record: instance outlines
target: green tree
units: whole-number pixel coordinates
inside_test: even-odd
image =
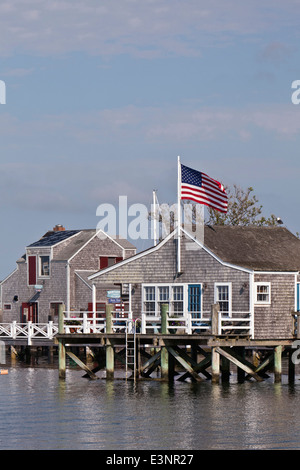
[[[225,214],[210,208],[208,208],[208,220],[205,222],[210,225],[240,225],[245,226],[249,225],[264,226],[277,225],[277,218],[273,213],[267,218],[262,215],[262,206],[253,192],[253,188],[249,187],[245,190],[235,184],[232,189],[227,187],[225,188],[228,195],[228,210]]]

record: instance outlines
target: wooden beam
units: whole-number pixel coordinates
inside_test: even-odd
[[[159,357],[154,363],[153,361],[151,368],[150,366],[146,372],[141,372],[142,377],[149,377],[154,370],[158,367],[160,367],[161,363],[160,356]]]
[[[171,355],[189,372],[195,380],[199,382],[203,380],[199,377],[199,376],[193,369],[183,358],[181,354],[170,346],[167,346],[166,348]]]
[[[205,369],[211,365],[211,354],[206,354],[206,358],[199,363],[197,363],[197,362],[193,357],[188,355],[185,350],[181,349],[178,345],[174,349],[183,359],[191,365],[194,371],[198,373],[202,373],[206,378],[211,379],[211,374],[207,373]],[[187,372],[177,380],[182,381],[184,380],[190,375],[189,372]]]
[[[159,352],[155,354],[143,364],[141,366],[140,370],[143,371],[147,368],[151,366],[153,362],[154,362],[159,359],[160,359],[161,352],[159,350]]]
[[[94,372],[87,367],[74,353],[67,351],[67,355],[80,367],[87,372],[91,379],[98,379],[98,378],[94,373]]]
[[[105,352],[100,351],[95,354],[94,353],[95,358],[94,363],[98,364],[97,366],[92,369],[91,369],[94,374],[100,370],[105,368],[106,362]],[[82,376],[84,378],[89,378],[89,376],[87,373]]]
[[[272,351],[269,356],[263,360],[263,361],[261,364],[254,368],[254,372],[259,374],[260,376],[264,378],[268,378],[270,376],[264,372],[274,365],[274,354]],[[247,380],[247,375],[246,378]]]
[[[207,379],[211,379],[211,374],[209,374],[205,369],[211,366],[211,355],[207,355],[202,361],[196,365],[193,365],[193,367],[194,371],[198,373],[202,373]],[[183,381],[190,376],[189,372],[185,372],[179,379],[178,377],[178,381]]]
[[[231,353],[229,354],[228,352],[221,348],[217,347],[216,350],[219,354],[227,358],[228,359],[238,367],[242,369],[247,373],[253,377],[259,382],[263,381],[263,378],[258,375],[255,371],[245,363],[249,361],[244,361],[243,359],[238,357],[239,356],[235,353]]]

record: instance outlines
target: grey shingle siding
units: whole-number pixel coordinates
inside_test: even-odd
[[[162,246],[156,251],[145,255],[122,266],[118,267],[94,280],[95,284],[100,287],[102,283],[126,283],[137,284],[134,288],[132,296],[132,307],[134,316],[139,317],[142,311],[141,304],[141,283],[173,283],[206,284],[206,288],[203,291],[203,312],[210,312],[211,304],[214,304],[214,282],[232,282],[232,295],[233,299],[232,308],[234,312],[245,312],[249,311],[249,273],[240,271],[230,267],[224,266],[203,249],[193,250],[189,250],[190,242],[182,241],[182,269],[183,273],[177,278],[176,271],[176,240],[170,239],[166,244]],[[244,283],[247,287],[243,288]]]
[[[68,302],[68,288],[67,284],[68,260],[65,255],[72,256],[69,262],[70,284],[70,309],[76,311],[87,310],[88,304],[92,302],[92,289],[76,275],[76,270],[84,270],[92,272],[99,271],[99,256],[127,257],[135,253],[133,245],[126,241],[116,243],[109,238],[101,239],[95,236],[95,230],[77,231],[79,232],[63,241],[59,245],[49,246],[39,246],[37,241],[34,246],[27,247],[27,255],[36,255],[38,260],[39,255],[51,255],[52,259],[50,263],[50,277],[39,277],[37,268],[37,278],[36,283],[43,286],[41,292],[37,294],[34,286],[28,286],[27,265],[26,257],[22,258],[17,263],[17,270],[5,279],[1,285],[1,309],[4,303],[11,303],[11,310],[2,312],[2,322],[9,322],[14,321],[21,322],[22,303],[27,303],[31,300],[38,302],[38,322],[48,322],[51,302],[63,302],[67,308]],[[106,300],[106,293],[104,289],[101,297]],[[15,294],[19,300],[13,301]],[[126,247],[126,251],[122,248]]]

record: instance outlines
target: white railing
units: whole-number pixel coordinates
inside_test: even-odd
[[[196,313],[187,312],[186,316],[167,316],[167,328],[169,333],[174,333],[191,334],[197,332],[202,332],[209,331],[211,327],[211,319],[206,317],[200,318],[196,317]],[[161,316],[151,316],[143,311],[141,318],[141,334],[152,333],[159,333],[161,328]]]
[[[101,312],[76,312],[72,311],[70,312],[64,312],[64,329],[65,333],[82,333],[86,334],[91,333],[106,333],[106,318],[98,315],[106,315]],[[134,323],[131,312],[124,312],[112,311],[112,324],[113,332],[129,332],[133,331]]]
[[[250,335],[252,330],[252,321],[250,316],[250,312],[239,312],[242,314],[248,314],[248,317],[234,317],[234,318],[226,316],[222,316],[219,311],[218,324],[218,334],[227,334],[231,332],[235,333],[245,331]]]
[[[17,323],[15,320],[11,323],[0,323],[0,340],[4,338],[18,340],[16,339],[27,339],[27,344],[30,345],[32,344],[32,340],[39,339],[52,340],[54,336],[58,333],[58,325],[51,321],[47,323],[34,323],[30,321],[26,323]]]
[[[34,323],[30,321],[26,323],[18,323],[14,321],[10,323],[0,323],[0,339],[27,339],[27,344],[31,346],[33,339],[44,340],[52,340],[59,330],[58,325],[50,320],[48,323]],[[161,329],[161,316],[151,316],[142,312],[141,319],[133,320],[131,311],[120,316],[120,312],[113,312],[112,319],[112,331],[115,333],[132,333],[135,331],[144,334],[150,333],[153,334],[160,333]],[[97,316],[100,312],[93,314],[86,312],[73,312],[64,312],[64,320],[63,325],[65,334],[77,333],[94,334],[106,332],[106,318]],[[185,316],[171,317],[167,316],[167,325],[168,333],[180,333],[184,334],[203,333],[211,331],[211,319],[207,316],[200,318],[194,318],[194,313],[188,312]],[[251,336],[252,330],[252,322],[250,312],[235,312],[235,315],[245,315],[233,317],[222,316],[219,311],[218,320],[218,335],[231,334],[238,334],[244,332]]]
[[[204,312],[205,316],[201,317],[198,312],[187,312],[185,316],[175,317],[167,316],[167,328],[169,333],[178,333],[189,334],[211,332],[211,319],[208,312]],[[222,316],[221,312],[218,313],[218,335],[230,334],[231,332],[237,334],[244,331],[246,334],[251,336],[252,328],[252,324],[250,312],[234,312],[235,315],[248,315],[246,316],[238,316],[234,317]],[[151,316],[143,311],[142,315],[141,326],[141,334],[154,333],[159,333],[161,328],[161,316]]]

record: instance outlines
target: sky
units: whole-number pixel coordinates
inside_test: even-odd
[[[48,230],[61,223],[67,229],[95,228],[98,223],[97,206],[107,203],[118,206],[119,196],[127,196],[129,206],[138,202],[150,207],[153,189],[157,189],[158,202],[172,204],[177,199],[177,155],[185,165],[206,173],[227,186],[253,187],[266,216],[274,214],[282,219],[286,227],[294,233],[300,230],[298,210],[300,163],[300,106],[292,102],[292,82],[300,79],[300,0],[253,0],[249,2],[233,0],[96,0],[2,0],[0,4],[0,78],[5,84],[5,104],[0,104],[0,212],[1,221],[0,279],[4,279],[15,267],[15,262],[25,251],[25,246],[37,240]],[[138,251],[149,246],[149,241],[137,240]]]

